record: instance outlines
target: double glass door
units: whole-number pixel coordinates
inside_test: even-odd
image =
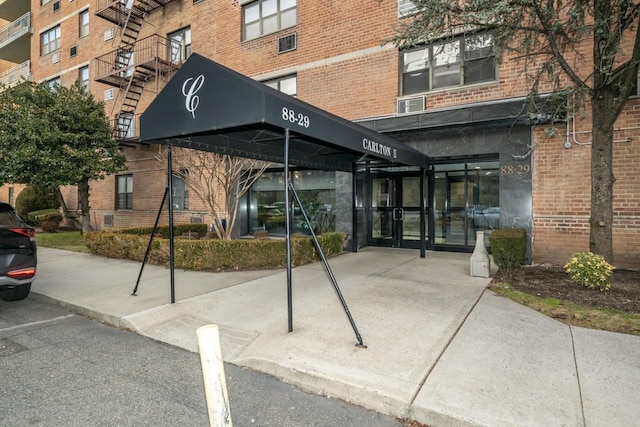
[[[420,175],[416,174],[378,174],[371,177],[371,223],[370,245],[381,246],[415,248],[420,248]],[[427,192],[427,183],[425,179],[425,200]],[[425,218],[425,234],[427,231]]]

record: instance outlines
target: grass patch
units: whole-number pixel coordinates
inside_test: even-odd
[[[89,249],[82,239],[80,231],[64,231],[66,232],[46,233],[38,233],[36,237],[37,244],[38,246],[65,250],[77,252],[90,253]]]
[[[640,314],[634,314],[616,310],[584,306],[552,298],[541,298],[516,290],[507,283],[498,283],[491,286],[491,290],[497,294],[508,298],[568,325],[628,334],[640,336]]]

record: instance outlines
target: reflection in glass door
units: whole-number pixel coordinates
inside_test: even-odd
[[[476,231],[485,229],[485,235],[487,239],[492,230],[499,228],[500,209],[499,204],[499,162],[493,161],[443,164],[435,165],[434,182],[434,222],[435,226],[434,245],[444,245],[466,249],[472,249],[475,244]]]
[[[372,193],[371,244],[381,246],[420,248],[420,176],[415,174],[409,175],[392,174],[376,175],[371,182]]]

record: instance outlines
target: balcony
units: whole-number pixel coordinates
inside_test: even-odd
[[[31,35],[33,32],[31,25],[31,13],[28,12],[4,28],[0,29],[0,59],[16,63],[21,63],[30,59]]]
[[[26,13],[30,11],[31,6],[30,1],[20,0],[0,0],[0,19],[7,21],[12,21],[18,18]]]
[[[126,88],[131,80],[146,81],[177,70],[180,64],[176,64],[170,61],[170,41],[156,34],[137,41],[134,45],[117,49],[94,59],[92,66],[96,81],[120,88]]]
[[[96,5],[96,15],[119,26],[125,25],[130,16],[141,19],[148,13],[155,9],[162,7],[167,4],[171,0],[130,0],[126,1],[116,0],[97,0]]]
[[[32,75],[30,69],[30,61],[25,61],[25,62],[2,73],[0,73],[0,87],[10,87],[15,85],[25,80],[30,81],[32,80]]]

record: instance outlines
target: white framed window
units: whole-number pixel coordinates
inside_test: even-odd
[[[60,49],[61,29],[59,25],[41,33],[40,38],[41,45],[40,52],[41,56],[43,56]]]
[[[182,170],[181,173],[182,176],[172,175],[172,187],[173,189],[172,196],[173,208],[181,210],[189,210],[189,195],[188,172],[187,170]]]
[[[172,63],[180,63],[186,61],[191,54],[191,31],[190,27],[188,27],[172,33],[168,35],[170,42],[170,57]]]
[[[79,68],[79,72],[78,79],[83,87],[88,90],[89,86],[89,66],[86,66]]]
[[[88,9],[79,13],[79,36],[80,38],[85,37],[89,35],[89,11]]]
[[[242,20],[243,24],[242,35],[242,40],[251,40],[282,29],[297,25],[297,0],[258,0],[242,6]]]
[[[116,203],[116,210],[133,210],[133,175],[118,175],[117,178]]]
[[[497,67],[495,50],[492,35],[488,33],[478,33],[473,35],[463,36],[422,46],[405,51],[401,53],[402,71],[400,86],[401,96],[427,92],[444,88],[469,85],[478,83],[496,81],[497,77]]]
[[[135,137],[135,128],[134,113],[119,113],[117,120],[117,137],[120,139],[129,139]]]
[[[54,90],[58,88],[61,84],[61,80],[60,77],[56,77],[47,81],[47,85],[48,85],[50,89]]]
[[[284,93],[295,97],[297,94],[297,75],[289,75],[287,76],[281,77],[274,79],[269,80],[262,82],[266,85],[280,91]]]

